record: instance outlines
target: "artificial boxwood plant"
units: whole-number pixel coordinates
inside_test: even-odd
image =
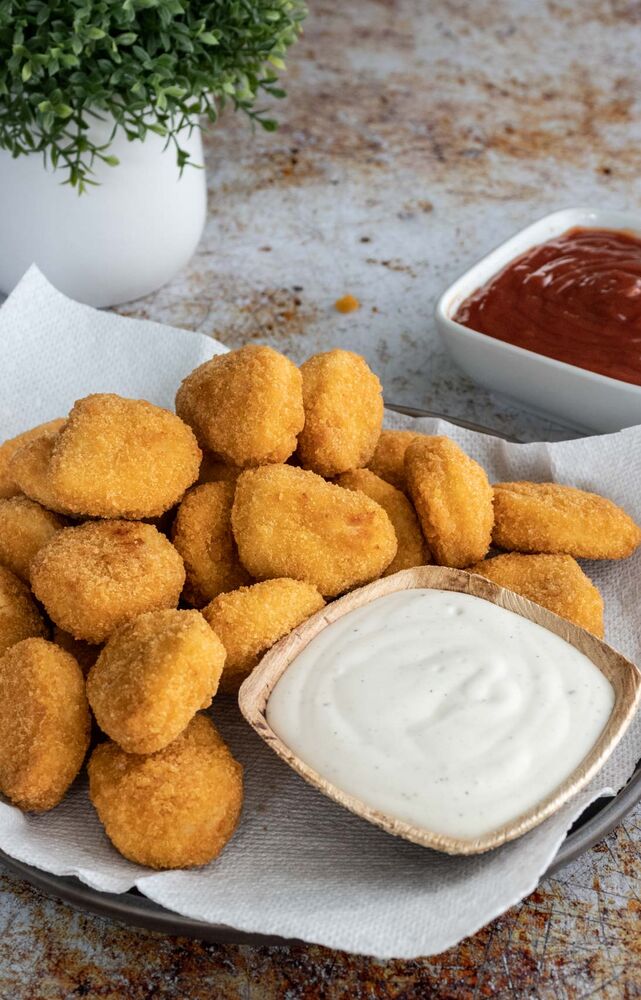
[[[142,140],[148,132],[158,133],[175,146],[179,167],[185,166],[189,156],[180,146],[180,134],[203,114],[213,122],[228,102],[268,130],[276,125],[257,104],[261,92],[282,98],[276,71],[284,68],[283,56],[300,31],[305,12],[303,0],[217,0],[213,2],[175,0],[0,0],[0,146],[16,156],[41,152],[52,166],[63,169],[66,181],[81,191],[92,182],[92,166],[96,158],[116,167],[118,161],[109,151],[110,142],[99,146],[92,141],[88,128],[94,116],[112,120],[133,140]]]

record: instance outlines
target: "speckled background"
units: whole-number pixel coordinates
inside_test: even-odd
[[[270,341],[298,361],[317,350],[336,345],[361,351],[383,378],[387,400],[446,411],[527,439],[563,437],[565,431],[477,388],[449,363],[436,338],[432,316],[436,296],[468,265],[518,228],[556,208],[581,205],[637,209],[641,192],[641,4],[636,0],[357,0],[350,4],[314,0],[303,39],[289,59],[288,101],[277,108],[283,126],[277,134],[251,133],[244,121],[229,115],[206,136],[210,218],[199,250],[189,267],[160,292],[119,311],[207,332],[234,347],[251,339]],[[542,886],[528,899],[471,939],[436,959],[382,963],[311,947],[275,949],[208,945],[126,928],[75,912],[5,875],[0,882],[0,999],[9,1000],[212,998],[266,1000],[273,998],[526,998],[641,997],[641,810],[637,810],[606,841]],[[332,306],[346,292],[358,296],[362,309],[343,317]]]

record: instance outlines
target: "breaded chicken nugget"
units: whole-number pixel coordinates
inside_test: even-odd
[[[0,655],[15,644],[29,637],[44,637],[48,634],[46,626],[31,595],[29,588],[14,574],[0,565]]]
[[[74,637],[93,643],[103,642],[121,625],[147,611],[176,607],[185,579],[185,572],[181,557],[171,543],[149,523],[104,520],[61,529],[36,556],[31,565],[32,589],[54,623]]]
[[[25,444],[43,435],[49,435],[57,433],[65,423],[64,418],[59,418],[39,425],[18,435],[0,444],[0,498],[7,498],[21,493],[20,489],[11,476],[8,469],[10,461],[14,453]]]
[[[430,549],[437,564],[458,568],[463,568],[483,558],[489,549],[493,522],[492,490],[484,470],[448,437],[424,436],[410,444],[405,454],[405,463],[408,488]]]
[[[177,503],[198,477],[201,453],[193,433],[175,414],[142,400],[127,399],[113,394],[94,394],[76,402],[64,427],[51,441],[48,456],[39,447],[30,455],[28,445],[15,454],[10,466],[11,473],[27,495],[54,509],[82,516],[142,518],[156,517]]]
[[[362,494],[351,492],[326,482],[317,474],[285,465],[249,470],[239,478],[232,512],[232,525],[241,561],[255,579],[288,577],[312,584],[325,596],[335,596],[349,589],[378,578],[389,565],[396,554],[397,540],[391,523],[383,508]]]
[[[382,575],[387,576],[405,569],[425,565],[431,561],[429,551],[426,545],[414,508],[403,493],[367,469],[358,469],[342,474],[337,481],[341,487],[364,493],[381,506],[387,514],[394,528],[398,545],[396,556]]]
[[[40,638],[30,638],[17,643],[0,658],[0,790],[22,810],[44,811],[52,808],[60,802],[79,771],[89,745],[90,721],[82,673],[72,656],[55,645]]]
[[[283,462],[292,454],[296,447],[296,439],[304,424],[301,374],[294,364],[283,355],[267,346],[249,345],[240,349],[213,358],[195,370],[182,382],[176,397],[176,411],[194,430],[201,446],[209,450],[216,459],[228,464],[244,467]]]
[[[58,646],[72,655],[79,665],[85,677],[96,661],[103,647],[102,645],[89,643],[82,640],[78,640],[68,633],[56,626],[53,629],[52,641]]]
[[[55,492],[51,483],[50,465],[59,432],[52,431],[37,436],[16,449],[9,461],[8,471],[21,492],[49,510],[62,514],[72,514]]]
[[[604,632],[603,617],[603,601],[599,592],[574,559],[568,555],[528,555],[509,553],[484,560],[469,568],[469,572],[480,575],[544,607],[558,615],[586,629],[601,638]]]
[[[131,861],[157,869],[189,868],[207,863],[220,854],[236,828],[241,813],[243,798],[242,767],[234,758],[212,722],[205,715],[197,715],[176,740],[163,749],[149,756],[128,755],[113,742],[103,743],[94,750],[88,764],[90,797],[108,836],[118,851]]]
[[[201,607],[219,594],[249,583],[251,578],[240,562],[231,526],[231,513],[236,486],[230,483],[219,482],[201,485],[189,491],[181,503],[173,526],[172,541],[184,561],[186,573],[186,581],[183,597],[186,602],[196,607]]]
[[[243,469],[237,466],[227,464],[218,460],[208,452],[204,450],[199,475],[198,484],[216,483],[221,482],[235,484]]]
[[[315,587],[297,580],[280,578],[273,579],[219,595],[202,611],[205,619],[220,638],[227,653],[221,680],[221,691],[235,693],[244,679],[249,675],[262,655],[273,645],[326,604]]]
[[[596,559],[618,559],[630,556],[641,542],[641,530],[627,513],[611,501],[598,495],[555,483],[512,482],[496,484],[494,488],[495,521],[492,540],[500,548],[525,552],[546,553],[566,553],[577,558]]]
[[[199,612],[186,610],[164,610],[146,613],[118,629],[107,642],[87,679],[87,697],[100,728],[127,753],[146,754],[160,750],[174,740],[185,728],[199,709],[208,707],[217,689],[225,658],[225,648]]]
[[[364,466],[371,459],[381,432],[383,413],[382,387],[379,380],[361,356],[349,351],[336,349],[311,357],[301,367],[305,416],[305,424],[299,436],[297,453],[301,466],[328,478],[348,470]]]
[[[27,583],[29,580],[30,563],[36,554],[65,523],[61,518],[25,496],[19,495],[0,501],[0,564],[5,566]]]
[[[403,492],[407,492],[407,485],[405,471],[405,454],[408,447],[414,440],[421,439],[425,435],[407,430],[383,430],[380,436],[373,455],[368,463],[367,467],[379,477]]]

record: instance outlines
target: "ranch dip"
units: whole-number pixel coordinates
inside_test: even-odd
[[[389,594],[345,615],[318,634],[288,667],[269,698],[266,713],[268,723],[285,744],[325,779],[373,808],[430,831],[454,837],[474,838],[490,832],[536,805],[568,777],[598,739],[612,711],[615,695],[609,682],[584,654],[548,630],[482,599],[455,592],[420,589]]]

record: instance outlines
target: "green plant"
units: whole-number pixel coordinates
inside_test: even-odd
[[[92,182],[92,167],[97,159],[115,166],[118,160],[109,153],[110,141],[98,147],[87,132],[93,116],[113,119],[130,140],[142,140],[149,131],[159,134],[175,145],[180,169],[188,162],[188,154],[180,147],[180,132],[202,114],[214,121],[228,102],[271,131],[277,124],[255,105],[260,92],[283,98],[275,70],[284,69],[283,57],[288,46],[297,38],[306,11],[303,0],[219,0],[212,2],[173,0],[0,0],[0,146],[16,156],[40,152],[54,166],[66,170],[66,182],[82,191]]]

